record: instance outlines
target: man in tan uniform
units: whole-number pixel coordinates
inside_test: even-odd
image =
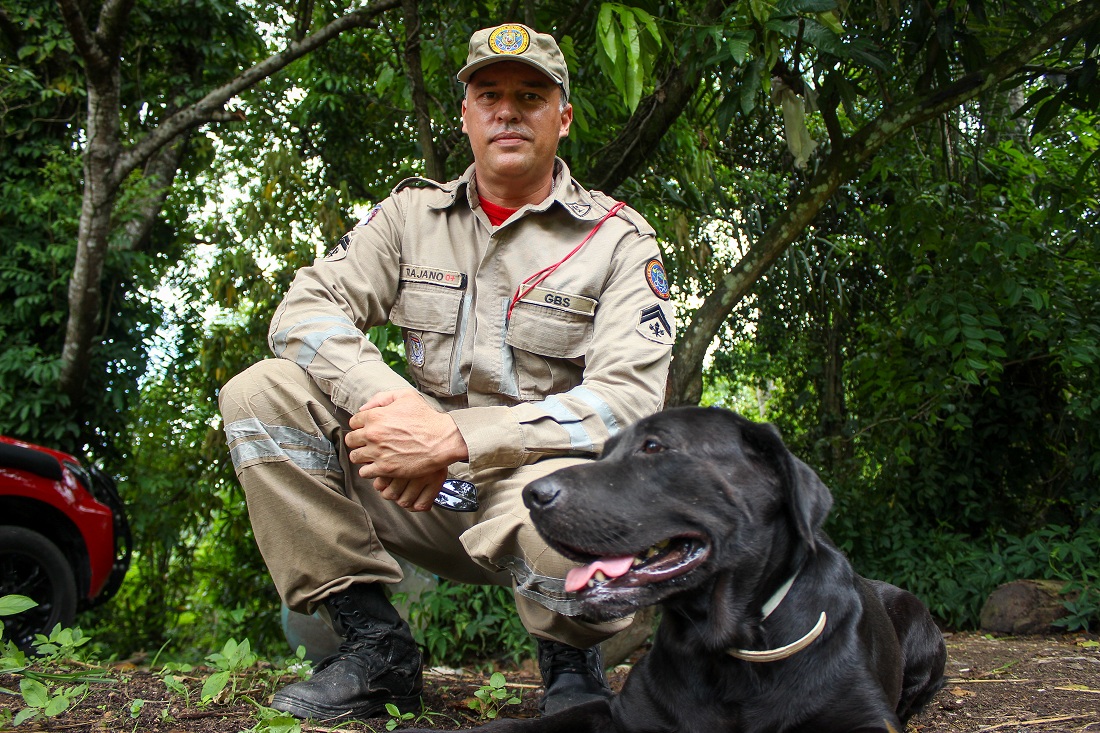
[[[396,555],[443,577],[463,582],[514,585],[519,617],[538,641],[546,713],[609,694],[596,645],[629,622],[593,624],[578,620],[562,579],[573,564],[545,546],[531,525],[520,492],[528,482],[559,468],[592,459],[618,429],[661,408],[675,322],[654,232],[639,214],[577,184],[555,152],[572,121],[566,64],[554,38],[520,25],[504,25],[475,32],[459,80],[467,84],[461,114],[476,162],[456,181],[405,180],[326,255],[298,273],[270,326],[270,345],[277,358],[261,361],[230,381],[221,391],[221,408],[236,472],[245,490],[256,539],[281,596],[295,612],[326,611],[344,640],[339,653],[321,662],[310,680],[288,686],[275,695],[274,707],[305,718],[366,717],[382,713],[386,703],[418,710],[421,658],[408,628],[387,600],[384,586],[402,579]],[[403,329],[411,385],[387,367],[364,331],[389,320]],[[446,481],[477,488],[476,510],[457,512],[431,507]]]

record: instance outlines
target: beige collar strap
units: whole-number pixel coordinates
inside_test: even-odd
[[[823,611],[814,627],[803,637],[785,646],[770,650],[758,651],[735,649],[727,649],[727,654],[736,659],[751,662],[771,662],[788,658],[806,648],[822,634],[826,624],[826,613]]]

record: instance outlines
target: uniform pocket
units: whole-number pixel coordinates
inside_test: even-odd
[[[456,335],[464,290],[424,283],[402,282],[390,314],[390,321],[403,329],[405,348],[409,372],[421,390],[435,395],[446,396],[464,393],[465,386],[457,373],[456,354]]]
[[[513,350],[516,383],[520,399],[531,400],[541,399],[551,394],[567,391],[581,383],[586,355],[593,336],[592,315],[543,306],[521,301],[515,305],[507,329],[506,342]]]

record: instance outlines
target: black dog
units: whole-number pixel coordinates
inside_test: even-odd
[[[650,653],[634,667],[619,696],[538,719],[497,721],[484,728],[499,733],[655,733],[659,732],[836,733],[904,731],[904,721],[922,707],[941,686],[947,649],[924,604],[903,589],[860,577],[820,529],[833,499],[816,474],[786,449],[776,429],[719,409],[679,408],[644,419],[610,441],[600,461],[559,471],[526,487],[524,496],[537,529],[554,548],[587,566],[570,573],[566,588],[576,589],[586,617],[609,620],[650,604],[663,603],[663,616]]]

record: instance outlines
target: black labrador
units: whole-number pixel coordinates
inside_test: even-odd
[[[610,441],[599,461],[562,470],[529,485],[523,494],[536,528],[554,548],[585,566],[570,573],[565,585],[576,591],[586,617],[596,620],[620,617],[646,605],[662,603],[664,611],[650,652],[633,668],[619,696],[537,719],[496,721],[483,729],[497,733],[718,733],[838,733],[904,731],[904,723],[942,687],[946,652],[943,638],[924,605],[914,595],[889,584],[862,578],[820,529],[833,501],[829,490],[809,467],[789,452],[775,428],[716,408],[677,408],[643,419]]]

